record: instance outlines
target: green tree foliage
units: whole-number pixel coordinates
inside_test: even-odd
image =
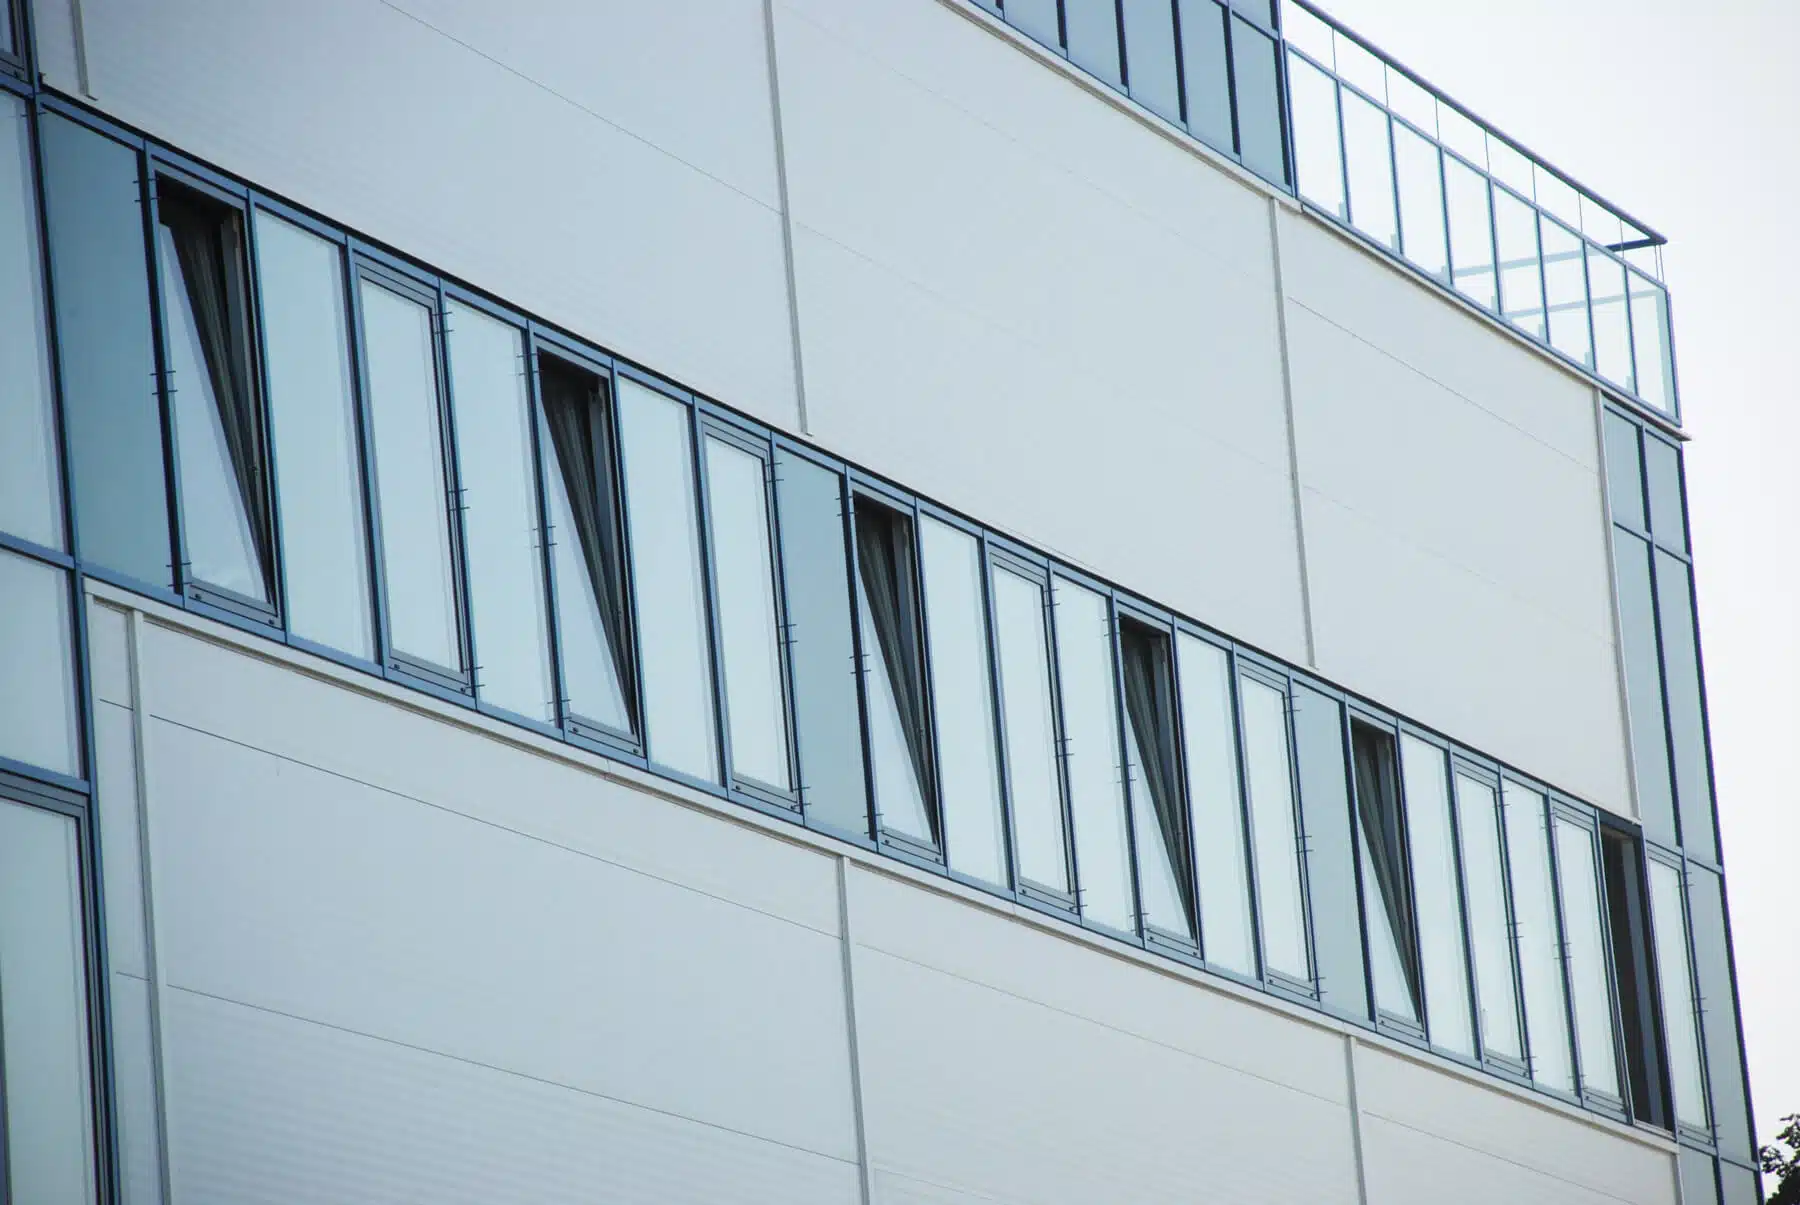
[[[1766,1205],[1800,1205],[1800,1113],[1783,1117],[1784,1127],[1776,1135],[1777,1143],[1762,1147],[1760,1153],[1761,1167],[1765,1177],[1765,1189],[1770,1191]]]

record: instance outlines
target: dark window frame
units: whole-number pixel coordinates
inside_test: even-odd
[[[1462,842],[1462,801],[1458,795],[1455,834],[1465,911],[1465,928],[1478,1056],[1487,1069],[1521,1084],[1531,1085],[1531,1054],[1524,995],[1523,974],[1517,939],[1518,929],[1508,836],[1506,826],[1505,771],[1497,764],[1458,748],[1452,751],[1450,782],[1454,794],[1459,773],[1494,790],[1495,806],[1493,820],[1506,935],[1506,955],[1511,968],[1512,986],[1511,996],[1521,1052],[1519,1059],[1489,1051],[1481,1014],[1479,979],[1480,972],[1475,950],[1476,934],[1468,920],[1469,906],[1468,857]]]
[[[1621,1122],[1630,1122],[1628,1073],[1625,1064],[1625,1042],[1608,904],[1607,883],[1601,839],[1601,814],[1595,809],[1552,790],[1547,795],[1551,826],[1559,819],[1584,829],[1591,839],[1591,868],[1599,910],[1598,920],[1606,986],[1615,1080],[1620,1089],[1617,1096],[1587,1087],[1575,994],[1574,978],[1570,973],[1570,956],[1561,852],[1551,830],[1550,853],[1564,967],[1565,992],[1569,1001],[1569,1023],[1578,1097],[1584,1106]]]
[[[1318,967],[1308,871],[1308,838],[1298,778],[1293,693],[1294,674],[1280,663],[1239,646],[1234,657],[1233,704],[1240,773],[1240,789],[1244,798],[1246,850],[1251,864],[1251,881],[1260,981],[1265,991],[1315,1007],[1319,1004],[1317,983]],[[1283,732],[1287,745],[1290,805],[1296,842],[1295,853],[1302,935],[1309,977],[1303,982],[1270,967],[1263,932],[1263,870],[1258,860],[1255,833],[1256,812],[1250,786],[1248,743],[1244,719],[1243,682],[1247,677],[1280,693],[1283,706]]]
[[[32,7],[28,0],[0,0],[0,23],[10,32],[13,49],[9,52],[0,51],[0,72],[28,87],[34,79],[33,28]]]
[[[1718,1124],[1711,1085],[1711,1069],[1702,1019],[1702,997],[1690,899],[1690,883],[1686,859],[1681,852],[1662,847],[1639,834],[1645,872],[1645,906],[1648,943],[1654,965],[1652,988],[1657,994],[1659,1007],[1664,1004],[1662,986],[1671,968],[1662,967],[1656,940],[1656,921],[1648,875],[1651,864],[1659,864],[1676,872],[1679,886],[1680,939],[1687,963],[1687,996],[1694,1006],[1693,1027],[1703,1108],[1708,1118],[1705,1129],[1697,1128],[1681,1120],[1673,1082],[1673,1055],[1666,1018],[1657,1026],[1664,1047],[1669,1127],[1678,1139],[1716,1150],[1715,1137]]]
[[[1408,815],[1400,756],[1401,723],[1396,717],[1353,701],[1347,707],[1353,742],[1356,725],[1386,738],[1391,757],[1385,769],[1391,777],[1392,826],[1398,846],[1389,853],[1396,857],[1405,895],[1403,902],[1404,939],[1410,945],[1399,950],[1417,1018],[1416,1022],[1381,1008],[1376,998],[1373,968],[1374,944],[1369,937],[1370,920],[1366,907],[1366,889],[1359,892],[1359,903],[1364,910],[1365,953],[1371,1012],[1377,1030],[1421,1048],[1429,1049],[1417,903],[1408,827]],[[1362,774],[1353,762],[1351,776],[1352,799],[1357,811],[1356,839],[1359,853],[1368,836],[1363,828]],[[1359,856],[1357,868],[1359,888],[1363,888],[1363,859]]]

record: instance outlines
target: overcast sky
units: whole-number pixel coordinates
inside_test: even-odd
[[[1800,293],[1785,277],[1796,256],[1781,231],[1800,224],[1800,2],[1785,0],[1323,0],[1323,8],[1506,133],[1663,233],[1684,417],[1690,435],[1687,466],[1699,606],[1729,897],[1755,1110],[1761,1139],[1771,1139],[1783,1114],[1800,1112],[1800,822],[1793,769],[1800,736],[1800,653],[1795,558],[1800,552],[1800,415],[1792,365],[1800,348]]]

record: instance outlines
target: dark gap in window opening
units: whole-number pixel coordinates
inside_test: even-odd
[[[1370,930],[1371,958],[1378,1010],[1414,1025],[1421,1024],[1421,990],[1418,952],[1413,921],[1414,912],[1406,837],[1399,799],[1397,746],[1393,734],[1355,720],[1351,726],[1357,808],[1362,832],[1362,866],[1364,903]]]
[[[1127,619],[1120,623],[1120,645],[1130,763],[1137,773],[1132,777],[1132,804],[1140,867],[1140,905],[1147,923],[1192,942],[1195,905],[1186,812],[1181,790],[1174,718],[1171,646],[1169,636]],[[1138,794],[1140,783],[1148,799]]]
[[[1629,1108],[1633,1118],[1666,1130],[1673,1130],[1664,1074],[1660,1022],[1641,847],[1635,838],[1623,832],[1603,826],[1601,837],[1606,904],[1629,1090]]]
[[[884,831],[930,848],[939,847],[925,699],[913,524],[907,516],[858,496],[855,509],[855,535],[860,574],[858,581],[875,806]]]

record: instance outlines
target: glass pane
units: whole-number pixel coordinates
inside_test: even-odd
[[[55,114],[45,114],[40,121],[65,415],[81,555],[86,560],[165,589],[173,586],[162,433],[156,381],[137,152]]]
[[[1118,18],[1114,0],[1062,0],[1068,55],[1072,62],[1114,86],[1121,84]]]
[[[1119,747],[1118,702],[1113,671],[1112,633],[1106,598],[1061,578],[1053,578],[1052,589],[1056,620],[1057,663],[1061,693],[1065,758],[1069,780],[1079,894],[1083,916],[1123,931],[1135,931],[1135,911]]]
[[[1445,148],[1479,170],[1485,170],[1487,162],[1487,137],[1482,127],[1441,98],[1437,103],[1437,123],[1438,139]]]
[[[1009,0],[1004,6],[1005,16],[1008,22],[1042,44],[1054,48],[1060,48],[1061,42],[1058,12],[1058,0]]]
[[[1705,723],[1692,600],[1690,569],[1678,558],[1659,549],[1654,554],[1671,751],[1682,844],[1689,853],[1716,862],[1718,855],[1713,816],[1712,784],[1708,764]]]
[[[1284,693],[1250,676],[1241,677],[1244,743],[1261,914],[1261,927],[1266,969],[1305,984],[1311,981],[1299,872],[1299,856],[1287,728],[1287,700]]]
[[[1379,103],[1386,103],[1386,75],[1384,63],[1375,55],[1339,30],[1334,37],[1334,70],[1342,80],[1372,97]]]
[[[477,657],[476,680],[481,699],[535,720],[556,721],[549,653],[548,622],[530,402],[522,331],[454,300],[447,303],[449,359],[462,480],[470,596]]]
[[[1539,339],[1547,338],[1543,302],[1543,289],[1535,210],[1504,188],[1494,189],[1494,212],[1501,268],[1502,313],[1508,320]]]
[[[1238,133],[1238,149],[1244,165],[1266,179],[1285,185],[1289,179],[1283,131],[1277,43],[1237,16],[1231,19],[1231,50]]]
[[[999,788],[999,769],[979,545],[972,536],[926,516],[920,524],[920,546],[947,856],[952,869],[1000,886],[1007,885],[1006,837]]]
[[[1550,343],[1557,349],[1590,369],[1593,364],[1585,274],[1585,255],[1581,241],[1573,231],[1547,218],[1540,220]]]
[[[1193,831],[1204,955],[1209,963],[1247,975],[1256,974],[1249,886],[1228,660],[1223,649],[1182,633],[1177,636],[1177,668],[1183,726],[1183,747]]]
[[[1410,859],[1414,873],[1422,974],[1428,1035],[1434,1045],[1465,1055],[1475,1054],[1456,868],[1444,750],[1410,735],[1402,735],[1400,745]]]
[[[0,379],[8,383],[0,398],[0,529],[48,547],[64,548],[59,459],[50,390],[49,349],[29,126],[25,103],[10,93],[0,93],[0,329],[9,333],[0,343]],[[0,10],[0,31],[6,28],[4,13]]]
[[[1341,93],[1344,144],[1348,167],[1350,219],[1358,230],[1390,249],[1397,249],[1399,244],[1392,151],[1387,113],[1354,93],[1344,89]]]
[[[880,827],[926,846],[938,845],[932,803],[929,739],[925,710],[913,527],[909,517],[860,497],[855,509],[859,572],[857,593],[875,811]]]
[[[1363,908],[1370,945],[1370,964],[1377,1007],[1387,1014],[1416,1025],[1421,1022],[1410,872],[1406,863],[1404,826],[1400,807],[1397,741],[1393,733],[1358,722],[1352,724],[1352,748],[1361,836],[1359,847]]]
[[[1489,192],[1486,179],[1458,159],[1446,155],[1443,162],[1449,227],[1452,284],[1456,290],[1484,309],[1496,309],[1496,288],[1493,267],[1493,250]]]
[[[1371,948],[1370,960],[1377,1007],[1384,1012],[1417,1024],[1419,1019],[1400,950],[1399,937],[1392,922],[1385,912],[1376,870],[1367,843],[1359,845],[1359,860],[1363,883],[1363,905],[1368,921]]]
[[[1187,812],[1182,793],[1174,737],[1172,668],[1168,635],[1132,622],[1121,622],[1120,637],[1121,668],[1125,701],[1125,737],[1131,809],[1143,919],[1164,933],[1194,941],[1192,876],[1190,872]]]
[[[1631,337],[1626,307],[1624,266],[1591,245],[1587,253],[1596,371],[1603,377],[1628,390],[1633,388],[1634,375],[1632,364]]]
[[[1181,113],[1175,54],[1172,0],[1123,0],[1121,7],[1124,20],[1126,55],[1130,94],[1137,101],[1175,123],[1180,124]]]
[[[1720,1200],[1714,1170],[1715,1160],[1711,1154],[1683,1146],[1678,1152],[1678,1171],[1682,1205],[1719,1205]],[[1760,1197],[1751,1197],[1750,1202],[1760,1205]]]
[[[802,798],[809,820],[867,836],[869,826],[855,660],[841,477],[837,473],[780,449],[775,464],[783,568],[786,581],[795,717]]]
[[[1283,32],[1287,41],[1297,47],[1328,68],[1334,64],[1334,33],[1329,25],[1309,11],[1290,4],[1283,7]]]
[[[1449,272],[1440,154],[1436,146],[1408,128],[1396,123],[1394,127],[1394,145],[1399,191],[1398,195],[1403,252],[1414,264],[1434,276],[1447,279]]]
[[[337,246],[259,210],[254,217],[273,440],[279,456],[277,469],[289,626],[294,635],[364,658],[373,658],[367,548],[355,395],[352,382],[341,251]]]
[[[77,825],[64,816],[0,799],[0,1066],[4,1073],[7,1176],[12,1200],[21,1203],[94,1202],[96,1194],[92,1157],[94,1146]]]
[[[394,653],[459,673],[463,670],[454,566],[450,542],[442,424],[438,401],[432,318],[429,308],[365,279],[360,283],[379,519],[385,576],[389,634]]]
[[[1558,816],[1554,819],[1555,851],[1561,891],[1563,928],[1582,1089],[1615,1098],[1620,1097],[1606,951],[1602,933],[1601,904],[1598,890],[1594,836],[1588,829]]]
[[[1526,156],[1499,137],[1490,132],[1487,137],[1487,154],[1489,171],[1495,179],[1523,196],[1530,197],[1533,186],[1534,176],[1532,163]]]
[[[1705,1046],[1711,1103],[1719,1149],[1726,1156],[1746,1161],[1753,1158],[1738,1019],[1738,1001],[1733,977],[1721,877],[1710,871],[1688,864],[1688,887],[1695,963],[1701,1006],[1701,1032]]]
[[[708,496],[729,739],[733,773],[785,791],[792,787],[788,748],[786,712],[767,497],[766,466],[762,459],[723,440],[706,439]]]
[[[1575,1090],[1565,998],[1561,942],[1557,926],[1548,840],[1548,818],[1542,796],[1509,780],[1503,784],[1505,826],[1523,992],[1531,1074],[1538,1083],[1572,1095]]]
[[[1298,186],[1303,197],[1343,220],[1347,219],[1337,106],[1337,85],[1332,78],[1295,56],[1289,55],[1289,74]]]
[[[1368,1014],[1364,951],[1358,904],[1358,874],[1345,755],[1343,706],[1336,700],[1298,684],[1294,691],[1294,727],[1297,775],[1306,844],[1307,886],[1310,894],[1319,997],[1328,1010],[1365,1019]]]
[[[1524,1057],[1517,1003],[1518,995],[1513,960],[1512,935],[1501,852],[1499,797],[1491,784],[1458,773],[1456,780],[1459,824],[1468,908],[1468,922],[1476,975],[1476,998],[1484,1053],[1521,1061]]]
[[[1651,858],[1648,864],[1650,898],[1660,996],[1677,1118],[1682,1124],[1707,1131],[1709,1123],[1702,1073],[1692,968],[1689,957],[1681,870]]]
[[[1185,93],[1187,124],[1191,132],[1213,146],[1229,152],[1234,150],[1229,72],[1227,65],[1225,10],[1212,0],[1179,0],[1183,82]]]
[[[62,570],[0,550],[0,756],[71,776],[81,775],[81,737],[73,663],[74,643],[67,574]]]
[[[997,567],[990,571],[1002,699],[1005,752],[1020,877],[1063,894],[1070,893],[1062,799],[1055,757],[1055,731],[1045,627],[1043,589],[1039,584]]]
[[[1624,663],[1640,819],[1650,836],[1673,844],[1675,832],[1671,771],[1667,745],[1656,617],[1652,599],[1650,546],[1643,540],[1615,527],[1614,536],[1617,597],[1621,630],[1621,653]]]
[[[1435,136],[1437,125],[1437,101],[1431,93],[1390,65],[1386,73],[1387,95],[1387,106],[1395,116],[1409,122],[1428,137]],[[1401,129],[1397,123],[1396,134]]]
[[[640,638],[646,732],[652,761],[713,783],[720,780],[705,586],[695,509],[696,498],[689,414],[684,405],[629,379],[619,378],[618,410]]]
[[[1629,272],[1631,330],[1635,352],[1636,392],[1645,402],[1667,414],[1674,413],[1673,369],[1671,360],[1667,292],[1637,271]]]
[[[1646,475],[1649,487],[1650,526],[1657,542],[1686,552],[1688,540],[1683,498],[1680,454],[1676,447],[1651,435],[1644,442]]]
[[[1756,1205],[1763,1200],[1759,1186],[1756,1172],[1746,1167],[1721,1161],[1719,1165],[1721,1188],[1721,1200],[1724,1205]]]
[[[1607,482],[1610,510],[1614,519],[1640,529],[1646,527],[1645,494],[1639,459],[1639,430],[1636,425],[1609,410],[1604,419]]]

